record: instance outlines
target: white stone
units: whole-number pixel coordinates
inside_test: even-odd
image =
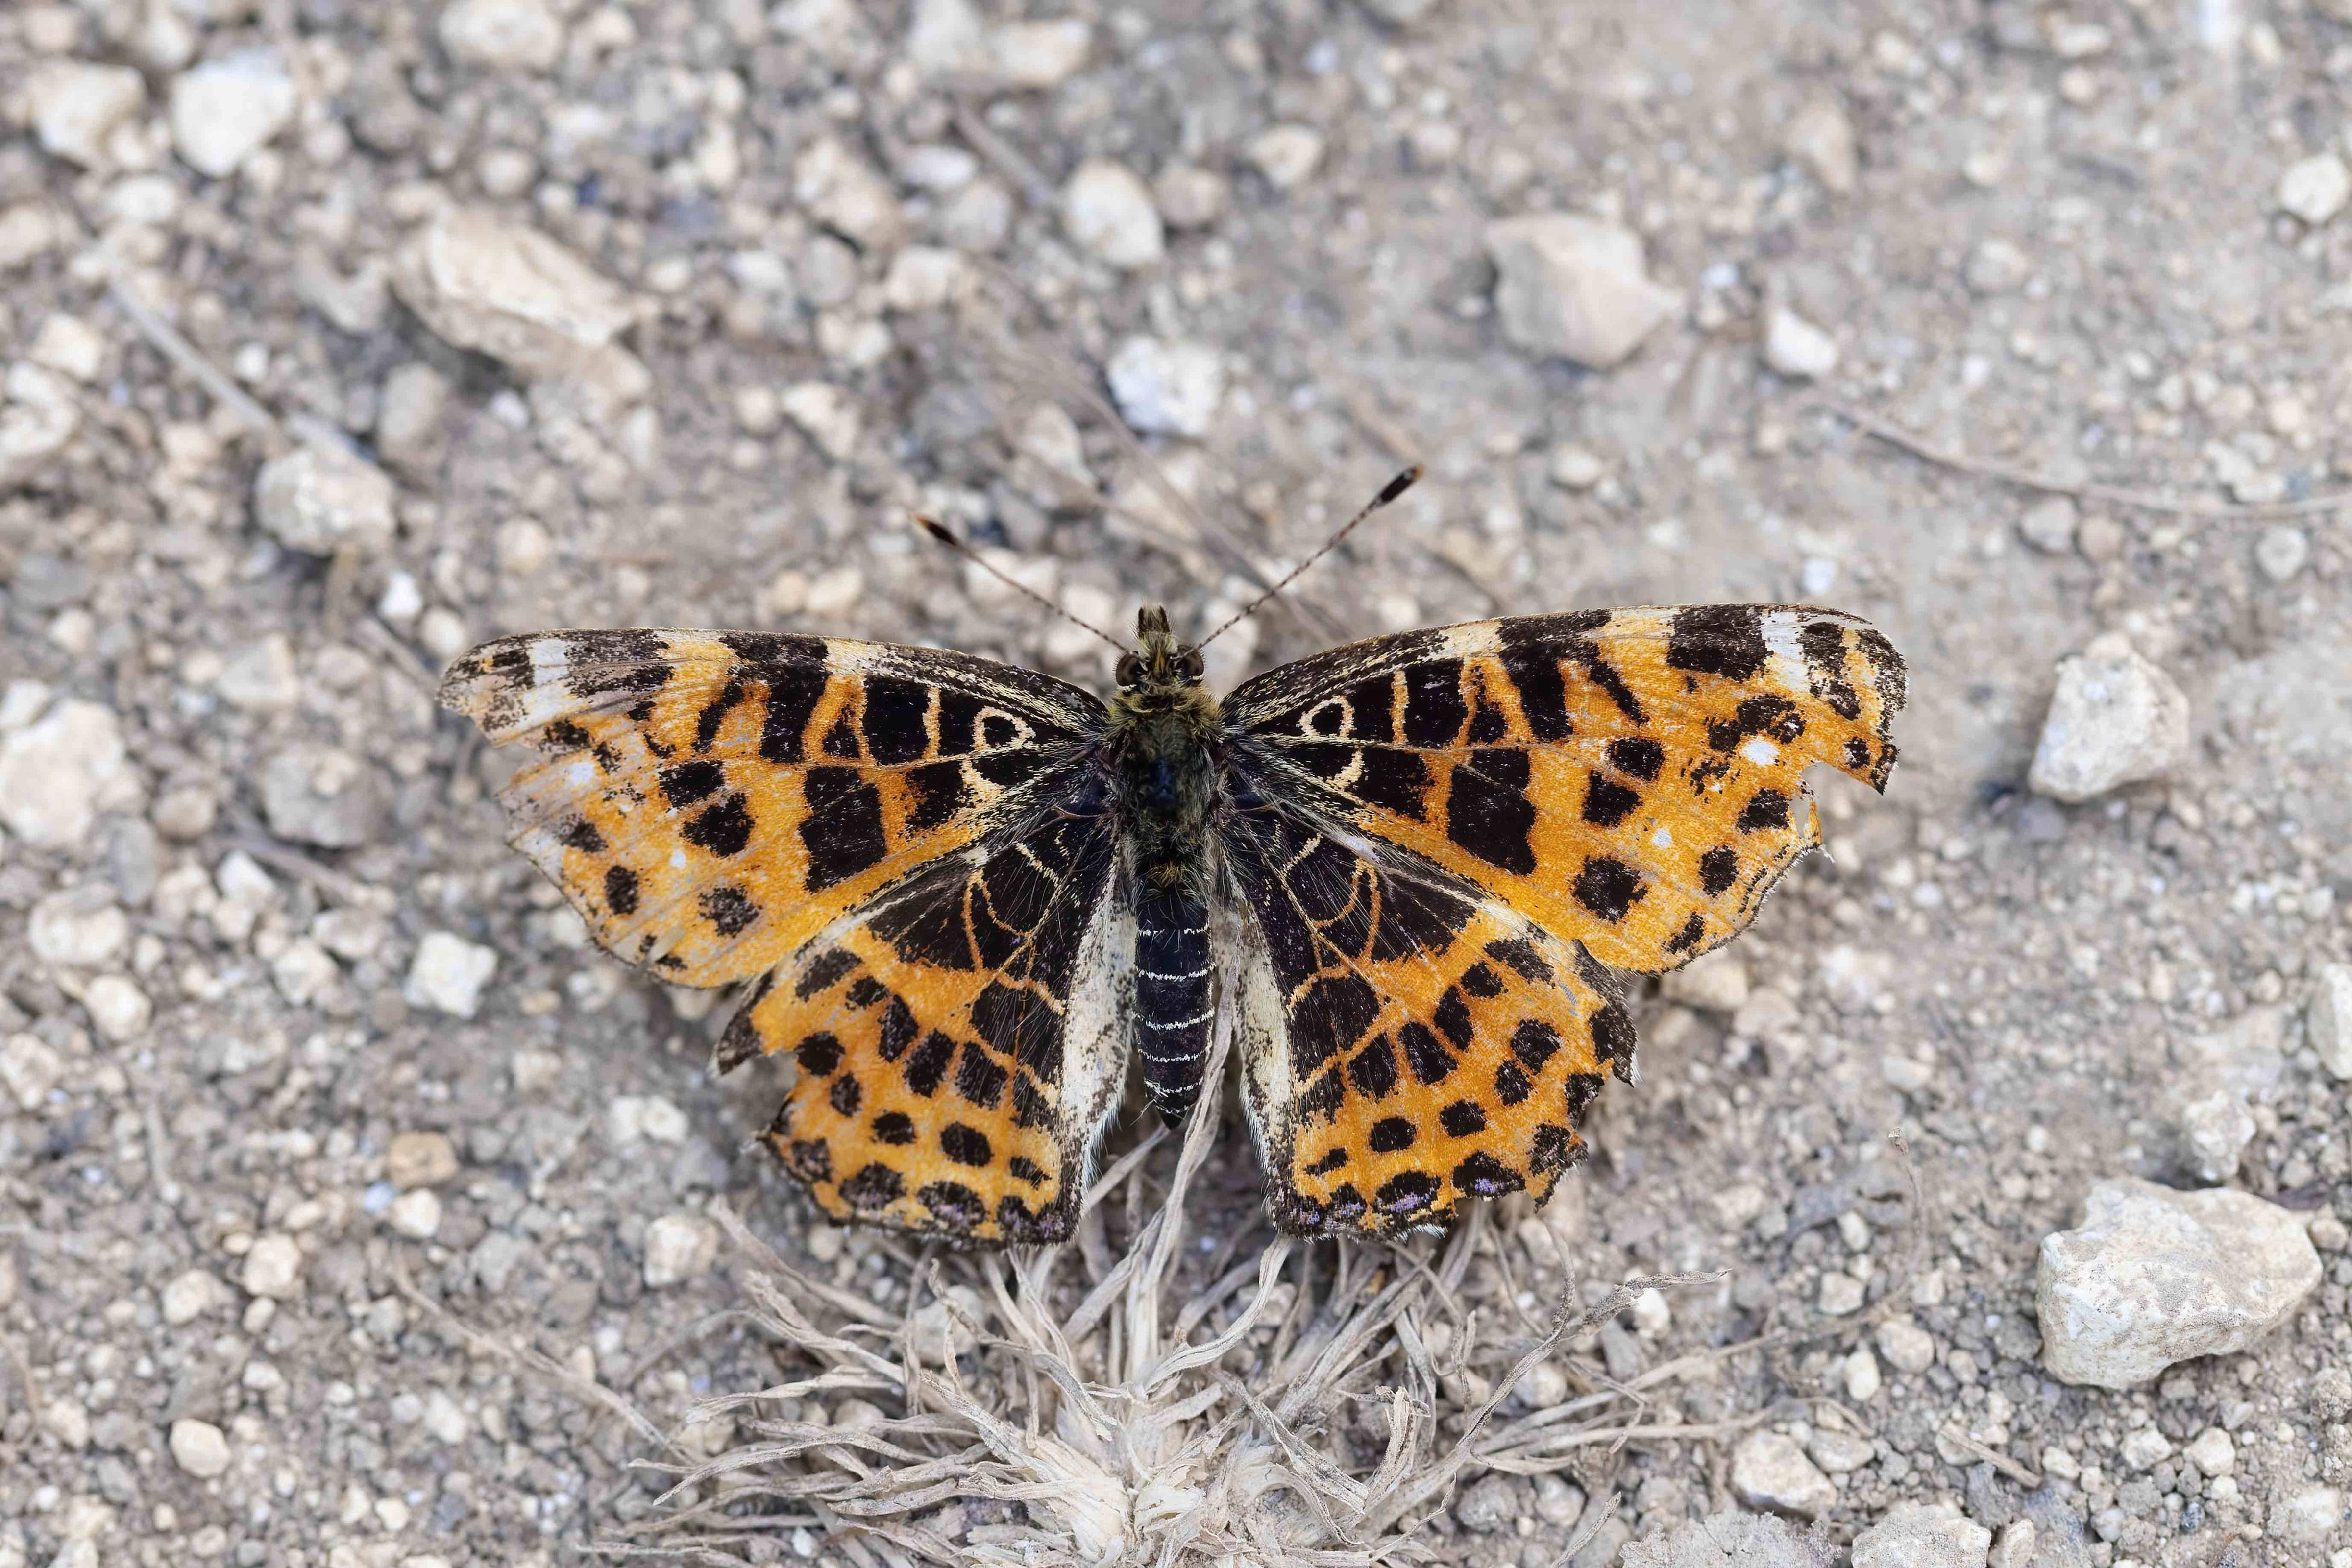
[[[1823,187],[1836,193],[1851,193],[1858,181],[1859,162],[1855,134],[1843,106],[1835,97],[1826,95],[1810,99],[1791,119],[1783,131],[1782,148],[1791,159],[1808,170]]]
[[[793,199],[821,224],[853,241],[870,253],[887,253],[902,240],[906,216],[888,182],[838,139],[826,135],[803,149],[793,162]]]
[[[0,495],[5,495],[41,475],[69,445],[81,423],[80,412],[70,401],[62,398],[12,402],[0,410]],[[13,368],[8,378],[12,393],[20,382],[29,382],[33,377],[47,377],[48,373],[26,361]]]
[[[1864,1284],[1851,1275],[1839,1270],[1830,1270],[1821,1277],[1818,1301],[1819,1310],[1827,1316],[1849,1316],[1863,1305],[1865,1296]]]
[[[90,1420],[86,1406],[71,1396],[59,1397],[53,1395],[41,1409],[41,1425],[68,1450],[79,1450],[89,1443],[90,1435]]]
[[[168,1447],[175,1463],[183,1471],[199,1479],[207,1480],[219,1478],[229,1469],[233,1458],[226,1435],[215,1425],[199,1419],[184,1418],[174,1421],[169,1429]]]
[[[254,509],[263,528],[287,548],[312,555],[331,556],[347,546],[367,556],[389,547],[396,533],[394,485],[381,469],[338,444],[302,446],[264,464],[256,479]]]
[[[128,1043],[144,1034],[153,1018],[152,1001],[138,985],[123,976],[109,974],[93,977],[85,989],[82,1001],[100,1037],[111,1044]]]
[[[2296,577],[2309,560],[2311,550],[2309,536],[2301,528],[2284,523],[2268,528],[2258,538],[2254,549],[2255,560],[2263,576],[2274,583],[2285,583]]]
[[[2225,1091],[2217,1091],[2189,1101],[2181,1110],[2178,1122],[2198,1176],[2206,1182],[2225,1182],[2237,1175],[2244,1151],[2250,1146],[2258,1130],[2252,1112],[2241,1098]]]
[[[2352,168],[2333,152],[2325,152],[2293,162],[2281,175],[2276,193],[2279,207],[2305,224],[2317,227],[2329,222],[2352,197]]]
[[[1794,1439],[1779,1432],[1760,1431],[1745,1437],[1732,1452],[1731,1486],[1736,1496],[1748,1506],[1812,1519],[1836,1506],[1839,1494],[1835,1484],[1815,1466]]]
[[[290,123],[300,100],[297,87],[276,49],[252,47],[205,62],[181,74],[173,84],[167,111],[174,146],[182,160],[201,173],[217,179],[231,176]]]
[[[2015,245],[2004,239],[1989,238],[1980,242],[1971,254],[1964,271],[1964,278],[1969,289],[1980,295],[1996,295],[2011,292],[2022,286],[2032,272],[2032,260]]]
[[[902,313],[939,309],[955,301],[962,293],[969,275],[962,258],[952,250],[931,246],[908,246],[896,254],[884,281],[884,298],[888,309]]]
[[[238,711],[267,714],[290,710],[299,699],[301,688],[290,643],[283,633],[274,632],[240,647],[228,655],[212,686],[221,699]]]
[[[1326,145],[1322,135],[1308,126],[1286,124],[1272,128],[1253,141],[1248,151],[1252,162],[1271,185],[1281,191],[1290,191],[1308,180],[1320,163]]]
[[[1899,1505],[1853,1541],[1851,1558],[1853,1568],[1985,1568],[1992,1535],[1948,1503],[1907,1503]]]
[[[862,415],[855,400],[836,387],[822,381],[805,381],[787,387],[778,401],[782,413],[828,456],[838,462],[846,462],[854,455],[862,425]]]
[[[1149,187],[1127,166],[1110,159],[1092,158],[1082,162],[1065,187],[1062,197],[1062,223],[1073,240],[1099,260],[1126,271],[1158,264],[1165,255],[1162,221]]]
[[[908,61],[926,77],[982,77],[992,67],[984,20],[971,0],[916,0],[910,10],[906,52]]]
[[[1874,1336],[1880,1354],[1899,1371],[1914,1375],[1925,1372],[1936,1360],[1937,1345],[1932,1336],[1908,1321],[1897,1317],[1879,1323]]]
[[[2236,1458],[2234,1442],[2230,1433],[2219,1426],[2207,1428],[2183,1448],[2183,1455],[2203,1477],[2213,1479],[2234,1472]]]
[[[2292,1541],[2323,1541],[2328,1539],[2346,1518],[2347,1507],[2344,1490],[2335,1487],[2318,1486],[2306,1488],[2272,1503],[2268,1526],[2272,1533]]]
[[[2189,706],[2187,697],[2164,672],[2113,633],[2095,639],[2084,652],[2059,662],[2055,690],[2028,775],[2028,786],[2037,793],[2068,803],[2085,802],[2126,784],[2166,777],[2186,756],[2189,742]]]
[[[1212,171],[1180,162],[1164,168],[1152,185],[1156,204],[1166,225],[1181,230],[1202,229],[1213,225],[1226,209],[1230,193],[1227,180]]]
[[[2017,528],[2021,537],[2032,548],[2045,554],[2062,555],[2073,550],[2079,518],[2074,501],[2063,496],[2052,496],[2038,502],[2022,513]]]
[[[385,1176],[396,1187],[404,1190],[437,1186],[456,1176],[460,1167],[456,1151],[446,1134],[430,1131],[404,1133],[394,1136],[387,1148]]]
[[[1774,307],[1768,314],[1762,353],[1766,365],[1780,376],[1798,380],[1816,379],[1831,373],[1839,362],[1840,351],[1832,335],[1785,307]]]
[[[1181,435],[1197,439],[1209,432],[1224,394],[1226,375],[1223,356],[1206,344],[1137,335],[1122,341],[1107,366],[1107,378],[1118,410],[1130,426],[1142,433]]]
[[[0,824],[28,845],[42,849],[73,851],[82,847],[101,805],[137,789],[116,715],[107,707],[78,698],[58,703],[46,716],[0,739]]]
[[[442,1205],[438,1195],[429,1188],[420,1188],[399,1195],[384,1211],[384,1221],[395,1233],[415,1240],[429,1240],[436,1233],[442,1218]]]
[[[40,201],[24,201],[0,209],[0,275],[20,268],[65,242],[68,237],[63,223]]]
[[[2352,1081],[2352,964],[2330,963],[2319,967],[2305,1010],[2306,1035],[2326,1072],[2338,1081]]]
[[[1857,1404],[1868,1404],[1881,1391],[1884,1380],[1876,1360],[1868,1346],[1857,1346],[1842,1363],[1843,1378],[1849,1398]]]
[[[496,70],[525,70],[542,74],[552,68],[562,56],[565,31],[559,16],[541,0],[455,0],[442,14],[437,29],[443,46],[458,63]]]
[[[698,1216],[681,1213],[661,1216],[647,1224],[645,1234],[643,1276],[646,1287],[659,1290],[689,1281],[706,1272],[717,1257],[718,1233],[710,1222]]]
[[[256,1239],[244,1259],[239,1281],[246,1292],[259,1298],[280,1301],[293,1299],[301,1292],[301,1280],[306,1260],[293,1238],[280,1233],[268,1233]]]
[[[2036,1553],[2038,1531],[2032,1519],[2013,1519],[2000,1529],[1990,1556],[1988,1568],[2032,1568]]]
[[[29,358],[38,364],[87,385],[97,381],[106,363],[106,340],[79,318],[60,311],[47,317],[26,352]]]
[[[1563,357],[1595,370],[1612,368],[1628,357],[1645,338],[1681,311],[1682,296],[1646,277],[1641,239],[1631,230],[1596,218],[1549,213],[1509,218],[1488,225],[1484,243],[1498,272],[1495,300],[1505,337],[1516,346],[1537,355]]]
[[[199,1268],[190,1268],[170,1281],[160,1292],[160,1306],[164,1320],[169,1326],[181,1327],[232,1299],[226,1286],[209,1271]]]
[[[445,929],[427,932],[419,944],[403,991],[409,1003],[463,1019],[471,1019],[478,1009],[482,989],[496,972],[499,956],[492,948],[470,942]]]
[[[2242,1351],[2284,1320],[2321,1279],[2321,1265],[2297,1216],[2241,1191],[2179,1192],[2131,1178],[2102,1180],[2091,1187],[2079,1228],[2043,1238],[2035,1294],[2046,1365],[2053,1375],[2071,1384],[2122,1388],[2144,1383],[2181,1359]]]
[[[1087,22],[1076,16],[1007,22],[991,28],[987,40],[988,54],[997,86],[1009,90],[1044,90],[1058,86],[1082,68],[1091,48],[1091,30]]]
[[[39,1112],[64,1075],[65,1064],[58,1053],[36,1035],[21,1031],[0,1040],[0,1084],[5,1086],[19,1110],[28,1113]]]
[[[2144,1427],[2127,1432],[2118,1447],[2118,1456],[2125,1466],[2136,1472],[2147,1471],[2173,1455],[2173,1446],[2162,1432],[2152,1427]]]
[[[68,59],[46,61],[32,71],[24,87],[24,99],[35,136],[46,152],[86,167],[99,167],[110,162],[105,145],[113,131],[138,113],[145,102],[144,84],[139,73],[131,68]]]
[[[129,945],[130,923],[103,882],[74,885],[46,895],[32,907],[27,927],[27,943],[34,956],[46,964],[67,969],[90,969],[105,965]]]
[[[453,206],[440,213],[396,251],[390,275],[393,288],[434,332],[457,347],[485,352],[527,379],[582,377],[624,391],[646,372],[616,341],[634,323],[636,314],[630,295],[561,244],[523,223]]]

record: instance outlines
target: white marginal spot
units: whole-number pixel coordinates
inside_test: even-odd
[[[1769,768],[1780,760],[1780,749],[1774,743],[1759,736],[1749,737],[1739,748],[1739,755],[1759,767]]]
[[[562,639],[552,636],[544,636],[534,640],[529,644],[533,687],[560,685],[568,667],[568,652]]]
[[[669,857],[672,869],[683,869],[688,862],[682,850],[673,849]]]
[[[1442,647],[1444,655],[1456,658],[1469,658],[1493,653],[1500,647],[1498,622],[1489,621],[1459,625],[1445,629]]]
[[[1652,833],[1650,841],[1654,846],[1662,850],[1673,848],[1674,841],[1668,829],[1662,825]]]
[[[1800,620],[1794,612],[1786,610],[1768,612],[1759,618],[1772,679],[1785,690],[1808,694],[1811,688],[1801,652]]]
[[[583,759],[569,764],[565,770],[565,779],[570,786],[583,792],[592,788],[595,782],[596,769],[593,762]]]

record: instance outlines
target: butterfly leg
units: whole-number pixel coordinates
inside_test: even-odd
[[[1201,1093],[1213,1009],[1206,901],[1186,885],[1162,885],[1145,873],[1133,882],[1136,920],[1136,1001],[1137,1040],[1148,1099],[1171,1126],[1181,1126]]]

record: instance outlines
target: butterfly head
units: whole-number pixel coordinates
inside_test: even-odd
[[[1178,643],[1172,632],[1167,612],[1163,607],[1149,606],[1139,611],[1138,624],[1139,648],[1120,657],[1114,674],[1122,693],[1166,692],[1199,686],[1203,677],[1204,663],[1197,647]]]

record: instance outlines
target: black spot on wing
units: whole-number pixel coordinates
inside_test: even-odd
[[[719,790],[725,784],[725,771],[718,761],[708,759],[697,759],[660,768],[656,775],[658,784],[671,807],[680,808],[696,803]]]
[[[1524,1178],[1484,1150],[1472,1154],[1454,1168],[1452,1182],[1457,1190],[1473,1197],[1494,1197],[1521,1190],[1525,1186]]]
[[[1738,873],[1738,857],[1736,852],[1727,846],[1720,846],[1702,853],[1698,862],[1701,889],[1710,896],[1717,896],[1730,887]]]
[[[1675,936],[1667,939],[1664,946],[1668,953],[1680,953],[1687,951],[1698,945],[1706,934],[1706,922],[1702,915],[1693,912]]]
[[[1606,748],[1609,763],[1622,774],[1646,781],[1655,780],[1664,763],[1664,749],[1658,742],[1639,736],[1612,740]]]
[[[566,847],[592,854],[603,853],[607,847],[605,839],[594,824],[584,818],[577,818],[564,827],[558,839]]]
[[[1475,1101],[1459,1100],[1447,1104],[1440,1113],[1440,1124],[1446,1134],[1456,1138],[1471,1136],[1486,1129],[1488,1123],[1483,1109]]]
[[[745,688],[741,680],[730,678],[711,701],[698,715],[695,749],[707,751],[714,742],[728,713],[744,699]]]
[[[1433,1085],[1442,1082],[1456,1066],[1456,1059],[1446,1051],[1433,1031],[1417,1020],[1405,1023],[1398,1030],[1398,1039],[1404,1051],[1407,1062],[1418,1081],[1424,1085]]]
[[[974,1167],[984,1167],[992,1162],[992,1147],[984,1134],[963,1123],[950,1123],[941,1130],[939,1140],[941,1150],[950,1161]]]
[[[682,838],[722,859],[740,853],[748,844],[754,824],[744,796],[737,791],[688,821],[680,830]]]
[[[1408,666],[1402,673],[1405,691],[1402,733],[1407,744],[1426,747],[1450,747],[1456,742],[1469,715],[1461,689],[1463,666],[1459,660],[1444,660]]]
[[[1571,890],[1578,902],[1592,913],[1611,922],[1621,921],[1647,891],[1639,873],[1622,862],[1605,856],[1589,857],[1577,875]]]
[[[1759,612],[1753,605],[1712,605],[1685,608],[1675,612],[1670,622],[1665,662],[1672,668],[1742,681],[1751,678],[1763,667],[1768,656]]]
[[[1528,980],[1541,984],[1550,982],[1554,971],[1531,943],[1522,938],[1500,938],[1487,944],[1486,952]]]
[[[1357,1091],[1377,1101],[1394,1091],[1398,1082],[1398,1071],[1391,1041],[1384,1034],[1354,1057],[1348,1064],[1349,1077]]]
[[[1601,827],[1615,827],[1639,807],[1642,798],[1637,791],[1609,778],[1597,770],[1590,770],[1581,811],[1583,821]]]
[[[917,1197],[940,1223],[952,1229],[969,1231],[979,1226],[986,1216],[986,1207],[979,1195],[967,1186],[955,1181],[937,1181],[926,1185],[918,1191]]]
[[[732,937],[746,929],[759,918],[761,911],[742,889],[732,885],[720,885],[706,889],[699,896],[698,905],[702,914],[722,936]]]
[[[809,857],[807,885],[814,893],[851,879],[879,862],[888,851],[878,791],[852,768],[817,767],[804,774],[803,790],[809,811],[799,831]]]
[[[836,1113],[845,1118],[855,1116],[863,1103],[862,1087],[854,1076],[845,1074],[833,1082],[828,1091],[827,1103]]]
[[[1351,791],[1363,803],[1420,821],[1426,819],[1426,797],[1434,781],[1425,760],[1415,752],[1371,746],[1362,751],[1363,765]]]
[[[912,761],[925,755],[930,744],[924,722],[931,701],[931,687],[917,683],[886,676],[874,676],[866,684],[862,731],[871,756],[877,764],[892,765]]]
[[[1387,961],[1422,952],[1442,953],[1450,946],[1473,916],[1475,908],[1467,900],[1429,883],[1392,873],[1380,877],[1380,917],[1367,952],[1374,961]]]
[[[828,1031],[818,1030],[804,1038],[795,1050],[795,1059],[802,1071],[814,1077],[828,1077],[839,1065],[843,1056],[843,1051],[838,1039]]]
[[[1603,1064],[1617,1069],[1622,1077],[1630,1068],[1637,1044],[1637,1032],[1629,1014],[1621,1003],[1612,1000],[1594,1011],[1590,1025],[1592,1042],[1597,1058]]]
[[[766,674],[768,687],[759,751],[766,761],[796,765],[803,760],[805,733],[828,681],[820,663],[782,665]],[[822,644],[813,638],[802,640],[816,645],[821,653]]]
[[[1743,809],[1736,823],[1743,832],[1788,828],[1790,821],[1790,804],[1788,795],[1778,789],[1763,789],[1758,790]]]
[[[1355,974],[1326,975],[1316,979],[1289,1009],[1288,1019],[1294,1075],[1301,1080],[1313,1074],[1331,1055],[1353,1046],[1377,1019],[1382,1008],[1378,996],[1367,981]]]
[[[607,907],[614,915],[625,916],[635,914],[639,903],[639,886],[637,875],[626,866],[615,864],[607,868],[604,879],[604,892]]]
[[[945,824],[974,802],[961,761],[941,761],[913,768],[905,776],[913,800],[908,825],[911,831],[926,831]]]
[[[982,1109],[993,1109],[1001,1101],[1011,1077],[1007,1070],[991,1059],[985,1051],[975,1043],[965,1042],[955,1078],[955,1091],[964,1100]]]
[[[821,750],[825,757],[854,762],[864,759],[859,742],[859,734],[851,708],[844,706],[822,738]]]
[[[1550,1024],[1539,1019],[1525,1019],[1516,1027],[1510,1044],[1511,1052],[1531,1071],[1538,1071],[1561,1045],[1557,1030]]]
[[[828,1182],[833,1175],[830,1145],[820,1139],[794,1140],[789,1145],[785,1157],[792,1169],[804,1181],[814,1184]]]
[[[1411,1120],[1398,1115],[1377,1120],[1369,1131],[1368,1143],[1372,1152],[1382,1154],[1399,1152],[1410,1147],[1417,1138],[1417,1127]]]
[[[879,1211],[905,1195],[905,1182],[899,1172],[875,1162],[865,1166],[842,1182],[838,1189],[840,1195],[853,1208],[865,1212]]]
[[[1327,1176],[1345,1167],[1350,1162],[1350,1155],[1345,1148],[1336,1146],[1304,1168],[1304,1174],[1312,1176]]]
[[[1439,1184],[1435,1178],[1423,1172],[1408,1171],[1397,1175],[1382,1185],[1374,1197],[1373,1206],[1393,1221],[1404,1220],[1428,1207],[1436,1197]]]
[[[1518,876],[1531,873],[1537,863],[1528,838],[1538,815],[1525,791],[1528,764],[1525,752],[1500,750],[1475,754],[1453,770],[1448,798],[1446,828],[1448,840],[1479,860]]]
[[[924,1037],[907,1059],[903,1071],[908,1087],[915,1094],[928,1098],[936,1092],[944,1079],[947,1069],[955,1053],[955,1042],[943,1033],[934,1030]]]
[[[916,1130],[911,1118],[901,1112],[886,1112],[876,1116],[869,1126],[874,1140],[886,1145],[903,1146],[915,1141]]]

